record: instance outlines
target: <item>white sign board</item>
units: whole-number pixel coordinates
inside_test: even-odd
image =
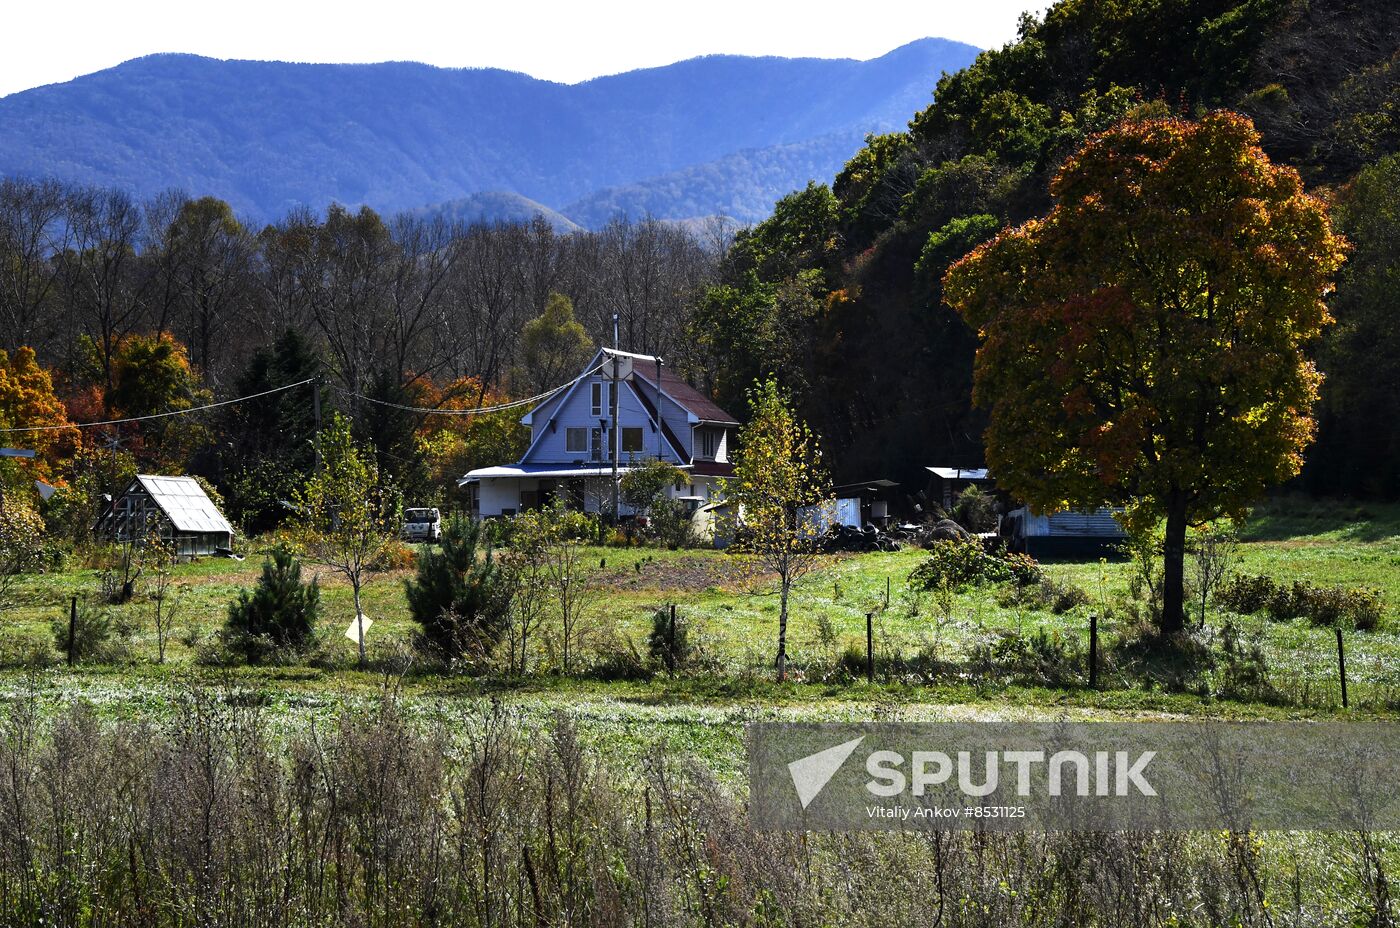
[[[366,634],[374,621],[368,617],[361,614],[357,619],[352,621],[346,631],[345,636],[352,641],[359,645],[361,639],[361,628]]]

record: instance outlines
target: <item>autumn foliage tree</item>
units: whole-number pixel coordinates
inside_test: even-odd
[[[565,295],[551,292],[548,297],[543,313],[525,324],[521,332],[520,347],[522,365],[517,377],[531,394],[543,392],[569,380],[589,358],[593,345],[582,324],[576,321],[572,301]]]
[[[392,489],[384,485],[371,452],[355,444],[348,421],[336,414],[321,435],[322,465],[294,495],[293,502],[298,513],[297,541],[304,558],[341,576],[351,587],[360,664],[363,668],[366,658],[362,593],[367,576],[394,545],[399,516],[399,501]]]
[[[734,476],[723,484],[726,498],[738,508],[739,529],[733,548],[750,557],[755,565],[778,576],[780,601],[776,669],[779,682],[786,678],[788,609],[792,584],[820,563],[816,540],[824,529],[823,509],[830,494],[830,483],[814,434],[794,415],[788,395],[771,379],[749,390],[750,421],[739,434]],[[817,507],[804,514],[804,507]]]
[[[1183,557],[1187,526],[1240,514],[1269,487],[1296,475],[1315,428],[1311,412],[1322,379],[1303,351],[1330,321],[1323,299],[1343,259],[1343,242],[1333,234],[1323,204],[1305,193],[1296,170],[1271,164],[1250,121],[1233,113],[1215,112],[1197,121],[1175,118],[1127,121],[1093,138],[1063,166],[1051,185],[1055,204],[1048,215],[1003,233],[956,263],[945,278],[945,297],[980,334],[973,399],[990,411],[985,452],[1000,484],[1040,511],[1122,505],[1132,529],[1165,517],[1163,631],[1183,628]]]
[[[107,394],[107,407],[126,417],[154,416],[187,409],[207,402],[213,397],[201,385],[199,376],[191,365],[186,347],[169,333],[149,335],[130,334],[117,341],[111,360],[113,387]],[[209,441],[209,434],[201,424],[190,417],[171,416],[147,421],[139,425],[139,439],[130,446],[142,465],[163,468],[180,468],[194,450]]]
[[[78,429],[71,427],[64,404],[57,398],[49,372],[39,365],[33,349],[22,347],[10,353],[0,349],[0,445],[20,447],[36,451],[36,457],[18,464],[19,459],[5,459],[13,464],[14,473],[1,472],[8,483],[15,484],[27,478],[54,480],[60,460],[71,458],[78,441]],[[7,431],[22,429],[35,431]]]
[[[504,391],[486,386],[476,377],[462,377],[440,388],[430,381],[420,381],[416,401],[421,407],[454,411],[455,415],[430,415],[422,417],[416,436],[417,449],[429,464],[434,486],[451,485],[466,472],[479,467],[519,459],[528,445],[529,429],[520,423],[521,409],[511,409],[488,412],[476,411],[508,403],[512,398]]]

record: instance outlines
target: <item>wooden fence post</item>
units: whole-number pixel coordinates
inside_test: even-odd
[[[866,613],[867,663],[867,682],[873,684],[874,680],[873,637],[873,612]]]
[[[1090,621],[1089,679],[1089,689],[1097,689],[1098,640],[1098,614],[1090,614]]]
[[[1345,659],[1342,630],[1339,626],[1335,628],[1341,689],[1341,696],[1343,708],[1349,708]]]
[[[677,612],[676,604],[672,603],[669,608],[668,649],[667,661],[669,670],[674,674],[678,663],[678,656],[676,652],[676,634]]]
[[[67,662],[70,667],[75,664],[76,654],[76,639],[77,603],[78,598],[75,594],[71,599],[67,654]]]

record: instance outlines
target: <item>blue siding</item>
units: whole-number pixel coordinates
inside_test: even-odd
[[[591,460],[590,451],[568,452],[566,443],[567,429],[571,427],[590,429],[599,428],[599,419],[606,419],[611,429],[610,407],[605,403],[600,416],[593,416],[591,406],[591,384],[598,378],[591,378],[578,384],[571,395],[562,400],[553,400],[541,406],[532,416],[532,446],[522,460],[521,464],[563,464]],[[642,450],[635,457],[655,457],[661,449],[666,460],[679,464],[689,462],[678,460],[674,452],[653,427],[652,421],[628,384],[622,383],[618,415],[619,427],[623,429],[638,427],[642,428]],[[624,451],[619,460],[624,463],[632,456]],[[548,411],[556,409],[552,429]],[[610,431],[606,446],[612,447]],[[609,461],[605,448],[603,461]]]

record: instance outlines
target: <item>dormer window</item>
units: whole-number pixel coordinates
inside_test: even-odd
[[[716,456],[719,444],[719,432],[711,429],[700,429],[700,439],[701,457],[707,459],[713,460]]]

